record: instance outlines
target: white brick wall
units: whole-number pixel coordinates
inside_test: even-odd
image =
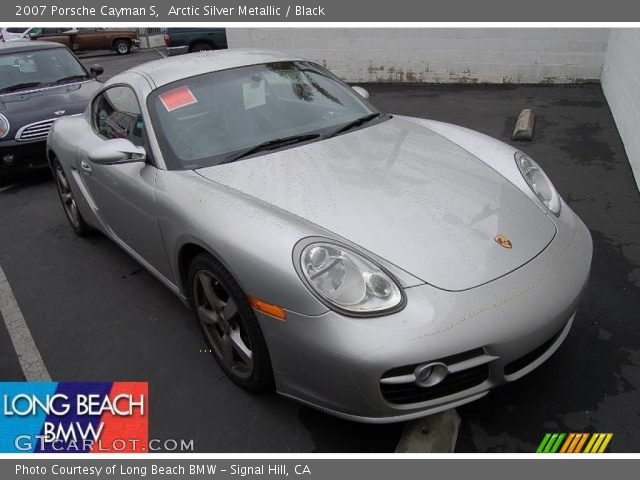
[[[640,189],[640,45],[640,29],[613,29],[610,34],[602,78],[602,87],[624,144],[637,183]]]
[[[311,28],[283,29],[243,29],[229,28],[227,32],[229,47],[260,47],[291,51],[321,63],[345,80],[355,82],[382,82],[479,83],[570,83],[600,80],[609,31],[605,29],[580,29],[576,28],[540,29],[506,28],[482,29],[476,28],[454,29],[382,29],[360,28],[333,29]]]

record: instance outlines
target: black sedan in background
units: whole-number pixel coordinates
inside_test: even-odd
[[[56,43],[33,41],[16,41],[7,43],[0,43],[0,179],[14,177],[25,173],[35,168],[46,166],[45,143],[50,128],[55,119],[68,115],[75,115],[84,111],[94,92],[98,89],[100,84],[96,79],[103,71],[100,66],[94,66],[89,73],[73,54],[64,46]]]

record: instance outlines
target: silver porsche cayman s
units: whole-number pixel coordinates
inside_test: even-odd
[[[565,341],[590,272],[592,244],[588,229],[562,199],[539,165],[527,154],[487,136],[452,124],[383,113],[370,104],[365,89],[348,86],[320,65],[292,55],[255,50],[232,50],[198,53],[144,64],[111,78],[97,92],[83,116],[59,118],[49,133],[47,150],[64,212],[77,235],[97,230],[110,237],[192,308],[217,362],[233,382],[255,392],[274,386],[279,393],[343,418],[368,422],[394,422],[426,415],[479,399],[495,386],[518,379],[543,363]]]

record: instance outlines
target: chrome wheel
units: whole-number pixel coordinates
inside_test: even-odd
[[[251,376],[254,365],[251,344],[246,328],[240,315],[236,301],[217,278],[210,272],[206,270],[201,270],[195,273],[193,281],[193,289],[196,312],[206,337],[217,358],[233,375],[244,379]]]
[[[58,163],[55,168],[55,172],[56,182],[63,207],[67,218],[74,228],[79,229],[81,225],[80,216],[73,193],[71,190],[68,180],[61,165]]]

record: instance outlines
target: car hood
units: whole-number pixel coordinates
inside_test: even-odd
[[[31,91],[0,95],[0,112],[9,119],[11,129],[7,138],[14,138],[16,133],[22,126],[32,123],[58,117],[64,115],[74,115],[84,111],[93,95],[101,84],[94,80]],[[56,115],[56,111],[64,111],[63,115]]]
[[[555,225],[542,209],[502,176],[470,153],[438,134],[409,120],[396,118],[333,138],[232,163],[198,170],[202,176],[290,212],[355,243],[438,288],[459,291],[483,284],[517,269],[540,253],[552,240],[556,231]],[[494,239],[498,235],[508,236],[513,248],[504,248]]]

